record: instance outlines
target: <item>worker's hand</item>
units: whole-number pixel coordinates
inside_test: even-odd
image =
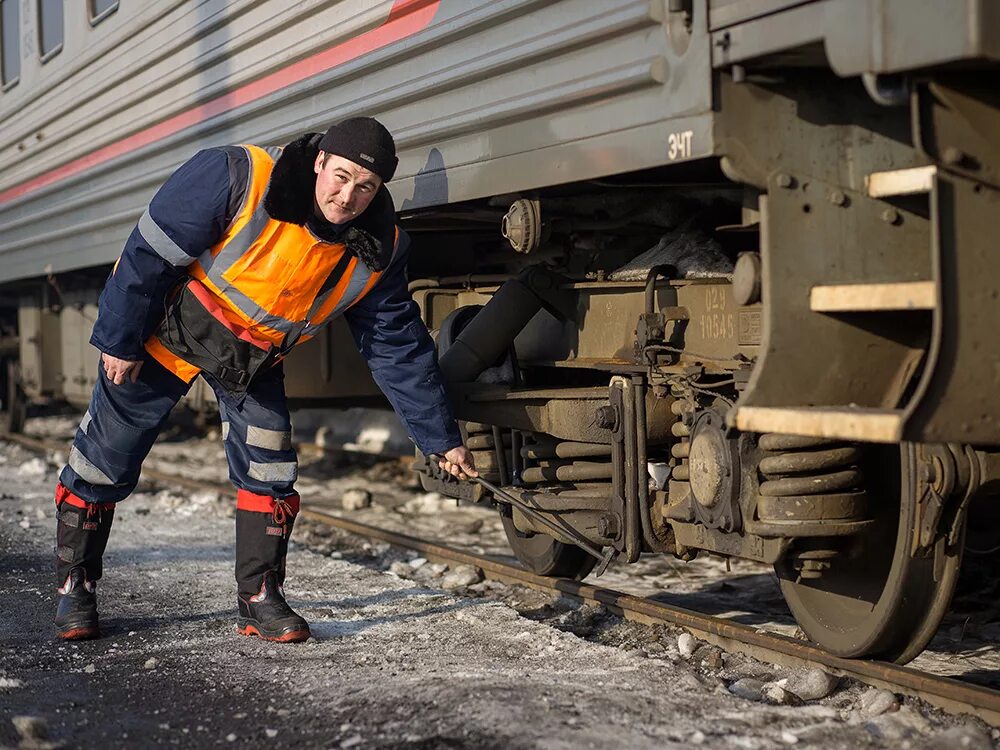
[[[144,362],[138,361],[132,361],[121,359],[105,353],[102,353],[101,357],[104,370],[108,378],[116,385],[122,385],[125,381],[126,377],[130,378],[132,384],[136,382],[141,367]]]
[[[461,480],[478,477],[479,475],[475,467],[472,453],[464,446],[460,445],[447,451],[439,462],[439,467]]]

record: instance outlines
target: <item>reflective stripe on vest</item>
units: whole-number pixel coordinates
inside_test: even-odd
[[[379,279],[382,273],[372,271],[349,252],[343,243],[332,243],[319,240],[305,227],[271,219],[264,207],[264,198],[275,162],[281,150],[242,145],[251,160],[243,204],[217,244],[203,253],[189,268],[189,274],[200,281],[228,318],[236,325],[245,327],[256,337],[265,339],[285,351],[315,335],[326,322],[342,313],[365,296]],[[147,344],[147,350],[164,366],[188,382],[197,374],[198,368],[176,360],[154,337]],[[399,230],[395,229],[393,258],[398,248]]]

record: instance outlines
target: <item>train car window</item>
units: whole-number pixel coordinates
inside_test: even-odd
[[[119,4],[118,0],[89,0],[90,21],[92,25],[95,25],[116,11]]]
[[[39,35],[41,58],[44,63],[62,50],[64,29],[63,22],[63,0],[38,0]]]
[[[20,71],[20,55],[19,32],[20,21],[19,6],[19,0],[0,0],[0,80],[4,89],[8,88],[17,82]]]

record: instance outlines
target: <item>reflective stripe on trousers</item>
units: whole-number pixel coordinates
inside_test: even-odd
[[[61,472],[60,481],[70,492],[88,502],[120,502],[135,489],[143,462],[172,409],[190,387],[147,355],[135,384],[128,379],[121,386],[110,383],[101,366],[89,407],[76,434],[67,464]],[[283,497],[293,494],[297,470],[296,454],[291,444],[291,425],[285,397],[282,367],[278,365],[261,374],[244,398],[237,400],[206,378],[215,391],[223,421],[223,436],[231,481],[238,488],[260,495]]]

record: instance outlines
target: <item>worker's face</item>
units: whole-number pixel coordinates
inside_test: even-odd
[[[314,169],[316,174],[315,199],[315,210],[331,223],[342,224],[349,221],[362,213],[372,201],[382,182],[378,175],[345,158],[320,151],[316,159]]]

